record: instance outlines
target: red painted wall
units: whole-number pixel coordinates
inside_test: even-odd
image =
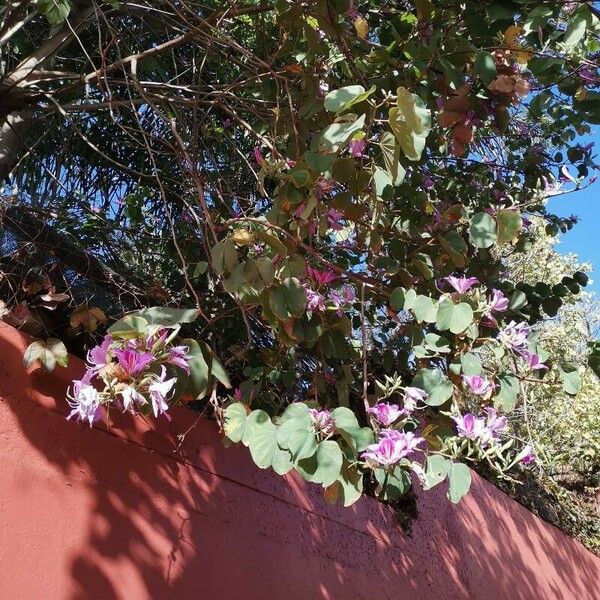
[[[173,411],[173,422],[160,424],[117,414],[112,428],[90,428],[65,421],[64,393],[70,379],[82,373],[82,363],[72,358],[71,366],[48,375],[38,368],[28,375],[22,367],[22,356],[29,340],[11,328],[0,323],[0,600],[127,599],[179,600],[442,599],[497,599],[574,600],[599,599],[600,559],[475,475],[469,496],[456,507],[447,502],[442,490],[422,494],[412,534],[405,534],[395,522],[393,511],[367,497],[348,510],[324,505],[319,490],[291,477],[285,479],[254,468],[244,448],[224,449],[214,425],[182,409]],[[177,437],[192,427],[182,443]]]

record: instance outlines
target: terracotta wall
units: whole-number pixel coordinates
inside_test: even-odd
[[[64,391],[70,379],[81,374],[83,365],[73,358],[69,369],[60,369],[49,375],[38,369],[27,375],[22,366],[22,354],[29,340],[11,328],[0,323],[0,598],[4,600],[145,599],[209,600],[408,599],[499,599],[572,600],[599,599],[600,560],[554,527],[548,525],[477,476],[471,493],[457,508],[449,503],[441,490],[424,494],[419,503],[419,515],[409,535],[400,529],[391,510],[366,497],[349,510],[323,504],[319,491],[292,477],[285,479],[255,468],[243,448],[224,449],[214,426],[183,410],[175,410],[172,423],[155,423],[120,415],[110,429],[90,428],[65,421]],[[182,441],[177,437],[192,428]]]

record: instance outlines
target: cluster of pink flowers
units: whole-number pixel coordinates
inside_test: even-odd
[[[419,388],[409,386],[404,388],[403,403],[403,408],[394,403],[384,402],[378,402],[367,410],[369,414],[373,415],[377,422],[384,427],[390,426],[401,418],[409,417],[417,408],[419,402],[423,402],[428,396],[426,392]]]
[[[458,436],[478,442],[483,447],[488,446],[500,437],[500,434],[507,428],[507,418],[504,416],[499,416],[494,408],[489,407],[485,409],[486,417],[479,417],[471,413],[467,413],[463,415],[453,416],[452,418],[456,424]]]
[[[326,437],[332,435],[335,431],[335,423],[332,415],[328,409],[317,409],[313,408],[309,410],[309,416],[316,432],[321,434]]]
[[[511,321],[498,334],[497,339],[508,348],[523,358],[532,370],[548,369],[546,365],[542,363],[538,355],[530,350],[528,344],[528,338],[531,332],[531,327],[522,322],[518,323]]]
[[[424,438],[416,436],[413,432],[406,432],[393,429],[385,429],[379,432],[379,438],[378,442],[367,446],[366,450],[362,454],[362,458],[373,465],[384,468],[393,466],[417,450],[419,445],[425,441]]]
[[[320,271],[309,266],[307,269],[307,279],[303,284],[307,299],[307,310],[311,312],[324,312],[329,308],[336,311],[340,317],[345,308],[354,302],[356,296],[354,288],[348,284],[344,284],[338,288],[326,292],[322,289],[327,286],[337,278],[333,272],[329,271]]]
[[[135,414],[145,407],[151,408],[155,417],[165,413],[169,407],[168,402],[172,396],[177,378],[168,376],[168,368],[174,367],[188,374],[190,373],[188,347],[171,345],[172,330],[156,327],[145,337],[128,340],[118,340],[109,335],[105,336],[101,344],[88,351],[86,371],[82,379],[74,381],[67,395],[67,399],[72,410],[67,419],[76,418],[81,421],[86,421],[91,425],[102,417],[104,409],[111,405]]]

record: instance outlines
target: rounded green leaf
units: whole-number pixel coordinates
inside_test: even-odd
[[[453,384],[447,379],[442,381],[430,391],[428,398],[425,401],[425,403],[431,406],[438,406],[442,405],[446,402],[452,397],[454,388]]]
[[[496,216],[498,229],[497,238],[498,244],[502,244],[507,243],[514,239],[521,232],[522,226],[522,219],[520,213],[517,211],[509,209],[501,209]]]
[[[479,248],[487,248],[491,246],[496,242],[497,234],[497,230],[496,223],[492,217],[492,216],[484,212],[478,212],[473,215],[470,222],[469,232],[473,245]]]
[[[465,464],[453,462],[448,472],[449,485],[448,496],[452,503],[458,503],[463,496],[468,492],[471,484],[471,471]]]
[[[316,483],[320,483],[324,488],[334,483],[340,475],[343,461],[343,454],[337,442],[330,440],[325,440],[318,445],[317,454],[317,468],[311,480]]]
[[[291,457],[291,453],[287,450],[283,449],[278,446],[275,450],[273,457],[271,466],[277,474],[282,476],[286,474],[291,471],[294,467],[294,465]]]
[[[413,309],[412,309],[418,322],[423,322],[432,323],[436,322],[437,312],[437,306],[429,296],[419,295],[416,299]]]
[[[327,111],[336,113],[341,111],[346,105],[350,106],[350,103],[365,94],[365,88],[360,85],[351,85],[330,91],[325,97],[324,104]]]
[[[232,403],[224,410],[224,430],[225,436],[235,443],[241,442],[243,437],[246,422],[248,414],[246,405],[241,403]]]
[[[275,316],[282,321],[287,321],[294,317],[299,317],[303,314],[306,303],[306,293],[302,285],[298,279],[294,277],[288,277],[281,285],[274,287],[269,290],[269,305]]]
[[[475,70],[485,85],[489,85],[496,76],[496,62],[493,56],[486,52],[479,52],[475,61]]]
[[[472,308],[466,303],[460,303],[454,307],[452,314],[450,325],[450,331],[455,334],[461,333],[471,325],[474,316]]]
[[[271,466],[278,447],[276,442],[277,428],[270,420],[252,428],[252,433],[249,437],[249,441],[248,446],[254,462],[259,468],[264,469]]]

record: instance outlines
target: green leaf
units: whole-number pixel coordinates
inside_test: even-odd
[[[351,429],[359,426],[357,418],[354,412],[350,409],[346,407],[336,407],[331,413],[333,419],[336,427],[336,429]]]
[[[43,14],[51,25],[58,25],[65,21],[70,14],[71,6],[70,0],[36,0],[37,7],[40,13]]]
[[[361,496],[363,491],[363,476],[357,469],[346,464],[343,464],[340,476],[332,485],[333,490],[328,490],[329,494],[326,494],[326,499],[332,498],[339,503],[346,507],[350,506],[356,502]]]
[[[224,410],[224,430],[225,436],[235,443],[241,442],[243,437],[246,422],[248,414],[246,405],[238,402],[231,404]]]
[[[480,375],[482,371],[482,365],[481,360],[478,355],[470,352],[466,352],[460,356],[460,360],[463,374],[469,376]]]
[[[454,388],[452,383],[447,379],[445,379],[432,389],[428,397],[425,401],[425,403],[431,406],[440,406],[447,402],[452,396]]]
[[[426,333],[424,341],[424,346],[429,350],[435,353],[445,353],[450,352],[450,341],[446,338],[437,334],[433,333]]]
[[[67,367],[69,358],[67,350],[63,342],[55,338],[50,338],[44,341],[40,340],[32,342],[25,351],[23,361],[25,368],[29,368],[33,363],[38,362],[43,366],[46,371],[50,372],[55,368],[57,364],[62,367]]]
[[[393,198],[393,183],[389,174],[379,167],[376,167],[373,177],[373,182],[375,186],[375,192],[377,196],[385,200]]]
[[[437,315],[437,306],[431,298],[420,294],[416,299],[413,309],[416,320],[420,322],[435,323]]]
[[[287,440],[287,448],[291,454],[292,460],[297,461],[309,458],[314,455],[317,450],[317,442],[313,430],[297,429],[290,430]],[[291,422],[289,421],[284,426]]]
[[[392,292],[390,296],[390,306],[394,311],[398,312],[404,309],[404,306],[406,290],[400,287],[396,287]]]
[[[302,285],[298,279],[294,277],[289,277],[281,285],[274,287],[269,290],[269,305],[275,316],[282,321],[287,321],[294,317],[299,317],[303,314],[306,304],[306,293]]]
[[[294,467],[294,465],[291,457],[291,453],[287,450],[277,447],[274,453],[271,466],[278,475],[282,476],[290,472]]]
[[[411,385],[424,390],[429,393],[442,381],[443,375],[440,370],[435,368],[433,369],[424,368],[419,370],[414,377]]]
[[[519,290],[515,290],[511,296],[510,295],[510,300],[509,304],[508,309],[512,311],[517,311],[526,306],[528,302],[527,297],[523,291]]]
[[[216,378],[226,389],[231,389],[232,385],[231,385],[229,377],[225,369],[220,362],[210,347],[209,349],[211,352],[212,359],[211,366],[211,372],[212,376]]]
[[[218,275],[222,275],[226,272],[230,272],[234,271],[238,261],[238,252],[232,239],[224,239],[211,248],[211,263],[214,270]],[[257,231],[256,237],[262,241],[266,241],[261,238],[268,234],[260,235]]]
[[[401,86],[397,90],[397,106],[390,109],[389,114],[389,125],[406,157],[412,161],[420,160],[425,144],[426,138],[431,128],[431,113],[421,98],[415,94],[410,93],[407,89]]]
[[[327,487],[335,482],[340,476],[343,460],[343,454],[337,442],[330,440],[326,440],[319,443],[316,455],[317,457],[317,468],[311,480],[312,482],[319,483],[324,487]]]
[[[394,186],[398,186],[405,180],[406,171],[399,162],[400,152],[400,148],[393,134],[387,131],[382,133],[380,141],[380,146],[386,170]]]
[[[452,462],[439,455],[431,455],[427,457],[425,471],[425,480],[424,489],[429,490],[443,481],[447,476],[452,464]]]
[[[592,16],[588,7],[584,5],[573,13],[566,30],[563,38],[563,42],[566,50],[571,51],[581,42],[585,35],[588,27],[592,22]]]
[[[397,500],[405,494],[410,489],[410,477],[406,471],[400,467],[396,467],[392,472],[387,474],[383,469],[375,469],[374,474],[377,481],[382,488],[381,495],[384,500]]]
[[[507,243],[514,239],[521,232],[522,226],[522,221],[520,213],[517,211],[509,209],[501,209],[496,216],[498,229],[497,236],[497,243],[502,244]]]
[[[577,366],[570,363],[566,363],[559,367],[562,376],[563,390],[570,395],[577,395],[580,391],[582,387],[582,379]]]
[[[253,430],[253,434],[249,441],[249,450],[255,464],[261,469],[265,469],[271,466],[276,453],[279,450],[276,443],[276,438],[277,428],[271,421],[265,423],[261,427]]]
[[[308,405],[302,402],[295,402],[288,405],[280,417],[280,422],[284,422],[294,418],[303,418],[308,424],[310,423],[309,416],[309,409]]]
[[[463,302],[454,306],[450,327],[450,331],[455,334],[459,334],[469,327],[473,321],[474,316],[472,308],[469,304]]]
[[[479,52],[475,61],[475,70],[483,82],[486,86],[490,84],[496,76],[496,62],[493,56],[486,52]]]
[[[343,87],[329,92],[325,97],[324,104],[327,111],[335,113],[341,113],[348,109],[352,106],[365,100],[376,90],[375,85],[366,92],[363,86],[359,85],[352,85]]]
[[[365,115],[363,114],[353,122],[343,122],[335,123],[327,127],[321,135],[319,149],[324,150],[335,150],[349,142],[353,135],[363,128],[365,121]]]
[[[463,496],[468,492],[471,484],[471,473],[469,468],[465,464],[459,463],[452,463],[448,473],[449,485],[448,496],[452,503],[458,503]]]
[[[496,223],[490,215],[484,212],[478,212],[473,215],[470,222],[469,232],[473,245],[479,248],[488,248],[494,244],[497,236]]]
[[[185,393],[192,395],[194,399],[204,397],[208,390],[211,374],[211,355],[205,356],[205,352],[197,341],[190,339],[184,339],[180,344],[188,347],[190,359],[188,363],[190,368],[190,372],[186,384]]]
[[[143,309],[132,314],[143,318],[151,325],[159,325],[172,328],[182,323],[191,323],[195,321],[199,314],[199,310],[195,308],[185,309],[177,309],[165,307],[152,307]]]
[[[499,374],[497,378],[500,384],[500,389],[495,399],[496,400],[496,404],[502,408],[504,412],[509,412],[513,410],[517,401],[520,389],[519,382],[516,376],[509,372],[504,372]]]
[[[242,438],[242,443],[249,447],[251,455],[255,463],[259,468],[264,469],[271,466],[277,447],[277,428],[272,422],[268,414],[262,410],[254,410],[248,415],[246,420]]]
[[[415,376],[411,385],[423,389],[429,394],[427,399],[425,400],[426,404],[433,406],[439,406],[443,404],[452,397],[454,387],[450,381],[444,377],[441,371],[437,368],[431,369],[424,368],[419,370]]]
[[[309,150],[304,155],[307,163],[313,170],[319,173],[324,173],[331,171],[335,156],[334,154],[325,154],[319,153]]]
[[[456,305],[450,298],[446,298],[440,305],[437,312],[436,321],[436,327],[441,331],[449,330],[455,334],[463,333],[473,322],[474,314],[472,309],[469,304],[462,302]]]
[[[122,339],[131,339],[140,337],[146,334],[149,326],[149,324],[144,318],[130,314],[120,319],[108,328],[107,331],[112,337]]]

